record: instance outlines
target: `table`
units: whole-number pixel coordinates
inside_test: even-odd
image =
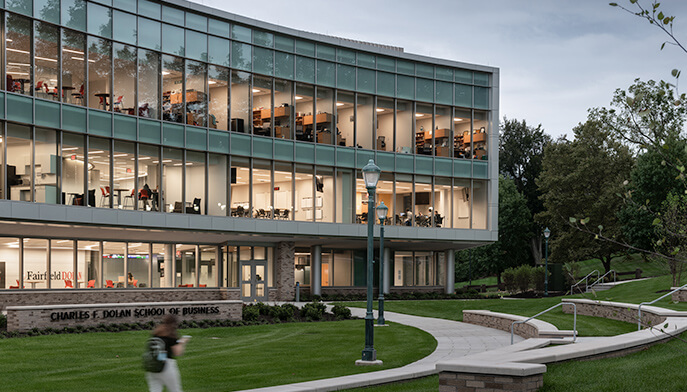
[[[116,188],[112,190],[117,193],[117,202],[116,206],[119,207],[121,207],[121,192],[125,191],[129,191],[129,189],[127,188]]]
[[[70,197],[68,204],[68,205],[72,205],[74,204],[74,200],[77,196],[81,195],[81,193],[69,192],[68,194]]]
[[[108,104],[107,99],[112,95],[108,93],[96,93],[95,96],[101,98],[102,100],[102,108],[103,110],[107,110],[107,106]]]
[[[25,283],[31,284],[33,290],[34,288],[35,290],[37,282],[38,283],[41,283],[45,281],[43,280],[24,280],[24,284]]]
[[[65,98],[65,92],[67,93],[66,95],[69,96],[69,91],[74,90],[76,89],[72,86],[62,86],[62,98]],[[72,103],[70,98],[69,104],[70,103]]]
[[[21,86],[21,93],[26,95],[25,86],[26,83],[32,81],[29,79],[13,79],[13,81],[19,82]]]

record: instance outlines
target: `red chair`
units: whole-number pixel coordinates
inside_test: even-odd
[[[127,206],[127,199],[131,201],[131,206],[132,210],[134,208],[134,204],[133,202],[136,189],[132,189],[131,194],[124,197],[124,201],[123,205],[125,209]]]
[[[19,280],[16,280],[17,284],[16,286],[11,286],[10,284],[9,289],[19,289],[20,285]]]
[[[72,280],[64,280],[65,284],[65,288],[74,288],[73,285]]]
[[[110,190],[106,191],[105,188],[108,188],[109,190],[109,187],[100,187],[102,194],[100,199],[100,203],[101,207],[107,207],[103,205],[103,202],[110,196],[109,191]]]
[[[199,284],[199,287],[207,287],[207,284]]]
[[[139,280],[135,279],[133,281],[133,285],[134,287],[138,287],[137,285],[138,281]]]
[[[106,287],[109,288],[114,288],[114,284],[112,280],[106,280]]]
[[[95,288],[95,280],[89,280],[88,283],[87,288]]]

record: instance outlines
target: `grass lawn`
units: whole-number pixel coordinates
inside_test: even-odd
[[[354,361],[360,358],[364,343],[364,320],[349,320],[339,322],[295,323],[227,328],[193,329],[179,331],[193,336],[179,364],[185,391],[230,391],[305,381],[398,367],[416,361],[430,354],[436,348],[436,342],[431,335],[417,329],[393,323],[389,328],[375,329],[375,346],[378,357],[385,365],[377,367],[356,367]],[[130,331],[130,332],[73,334],[7,339],[0,341],[3,349],[0,364],[6,385],[12,390],[45,391],[85,390],[92,391],[140,391],[147,390],[141,365],[141,353],[150,331]]]
[[[642,258],[640,254],[632,254],[627,257],[623,256],[613,257],[611,264],[611,268],[617,272],[632,272],[639,268],[643,270],[642,277],[652,277],[664,275],[671,273],[666,262],[655,261],[645,262]],[[604,268],[600,260],[596,259],[591,259],[578,262],[580,266],[580,279],[594,270],[598,270],[603,276],[604,272]],[[628,279],[630,277],[625,276],[624,279]]]
[[[474,285],[495,285],[497,284],[497,280],[496,276],[490,276],[492,277],[488,277],[477,279],[473,279],[471,284]],[[470,284],[470,281],[464,281],[462,282],[457,282],[455,285],[456,288],[461,288]]]

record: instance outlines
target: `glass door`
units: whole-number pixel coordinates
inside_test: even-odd
[[[266,260],[252,261],[242,261],[240,266],[241,274],[241,295],[243,301],[258,302],[258,301],[262,302],[267,300],[266,277]]]

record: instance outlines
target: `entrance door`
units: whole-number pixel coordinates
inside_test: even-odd
[[[266,274],[267,269],[266,266],[267,262],[263,260],[258,261],[252,260],[250,261],[242,261],[240,266],[241,270],[241,292],[242,300],[254,302],[263,301],[267,301]]]

